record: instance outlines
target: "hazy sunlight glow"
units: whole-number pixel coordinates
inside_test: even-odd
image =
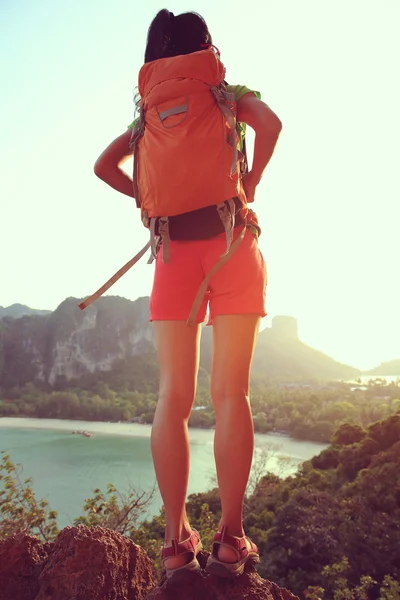
[[[400,357],[399,280],[399,256],[400,188],[398,170],[400,132],[398,71],[400,3],[396,0],[338,0],[333,3],[311,0],[219,1],[204,0],[188,4],[175,0],[167,7],[176,13],[195,9],[205,17],[227,68],[228,81],[256,88],[284,122],[281,140],[257,194],[256,208],[263,232],[259,243],[269,265],[268,317],[265,326],[275,314],[289,314],[298,318],[300,339],[336,359],[361,368],[376,366],[379,362]],[[73,0],[67,3],[38,0],[15,2],[5,0],[1,7],[0,46],[3,89],[1,96],[1,259],[0,306],[20,302],[36,308],[53,309],[68,296],[82,297],[91,293],[137,252],[148,238],[133,201],[108,188],[92,174],[94,161],[110,140],[122,133],[133,117],[133,96],[138,71],[142,63],[147,27],[160,6],[151,0],[144,5],[125,0],[115,3]],[[150,294],[153,269],[144,260],[109,291],[131,299]]]

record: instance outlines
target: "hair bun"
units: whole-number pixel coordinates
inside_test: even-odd
[[[150,62],[161,58],[170,57],[187,54],[201,50],[203,44],[212,44],[212,40],[206,24],[203,18],[196,13],[190,12],[176,15],[167,9],[162,9],[157,14],[150,25],[148,32],[145,54],[145,63]]]

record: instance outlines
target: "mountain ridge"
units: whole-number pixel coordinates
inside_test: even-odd
[[[25,315],[19,318],[4,317],[1,322],[0,342],[3,350],[0,373],[0,385],[7,388],[35,381],[41,381],[53,386],[61,380],[75,380],[90,374],[110,371],[117,363],[137,360],[144,355],[155,356],[153,331],[149,321],[148,296],[133,301],[120,297],[107,296],[98,300],[95,304],[82,311],[78,308],[79,299],[67,298],[54,311],[44,315]],[[356,369],[341,365],[323,354],[322,363],[318,352],[319,362],[317,371],[305,367],[305,360],[300,357],[308,347],[297,339],[297,321],[291,317],[277,317],[271,328],[263,331],[260,335],[255,354],[253,374],[260,377],[269,376],[281,378],[328,377],[341,378],[355,376],[359,373]],[[203,332],[201,364],[207,371],[211,372],[211,329],[205,327]],[[308,348],[308,361],[318,351]],[[285,356],[290,356],[290,365],[285,365]]]
[[[394,359],[389,361],[385,361],[381,363],[376,367],[365,372],[366,375],[379,376],[391,376],[400,375],[400,358]]]
[[[49,314],[53,311],[42,309],[33,309],[23,304],[19,303],[15,303],[7,307],[0,306],[0,320],[4,317],[19,318],[26,315],[34,315],[32,314],[40,315],[44,315]]]
[[[111,371],[120,361],[131,364],[147,356],[154,363],[155,351],[153,331],[149,319],[149,297],[142,297],[134,301],[118,296],[105,296],[82,312],[78,307],[80,299],[71,297],[66,299],[53,311],[37,311],[23,305],[13,305],[21,308],[19,317],[8,314],[0,316],[0,386],[7,388],[41,380],[53,387],[61,380],[76,380],[86,375]],[[252,369],[252,378],[257,380],[268,378],[288,381],[307,380],[353,379],[364,374],[361,370],[339,362],[302,342],[298,337],[297,319],[290,316],[279,315],[273,318],[271,327],[267,327],[260,332],[255,351]],[[210,374],[212,358],[212,327],[203,327],[201,343],[201,366]],[[12,313],[17,315],[18,311],[13,307]]]

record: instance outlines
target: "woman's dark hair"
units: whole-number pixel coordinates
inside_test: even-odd
[[[186,54],[202,50],[202,45],[207,44],[212,44],[212,39],[205,21],[199,14],[193,12],[183,13],[177,16],[165,9],[159,11],[149,27],[145,55],[145,63],[163,58]]]

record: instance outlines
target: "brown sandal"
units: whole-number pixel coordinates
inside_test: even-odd
[[[165,567],[167,580],[178,580],[188,572],[196,572],[200,570],[200,566],[197,559],[197,555],[202,549],[202,545],[199,533],[193,528],[190,537],[185,540],[180,542],[176,539],[173,539],[170,546],[162,548],[161,558],[164,565],[165,566],[165,560],[172,557],[184,554],[188,554],[188,562],[182,566],[174,569],[169,569]]]
[[[215,534],[213,543],[212,552],[208,559],[206,569],[208,573],[225,578],[234,578],[243,574],[246,564],[258,564],[260,560],[257,546],[246,536],[240,538],[228,534],[226,525],[222,529]],[[237,557],[237,562],[233,563],[227,563],[218,559],[218,550],[220,546],[228,547],[236,553]],[[248,547],[248,541],[250,545],[250,550]]]

